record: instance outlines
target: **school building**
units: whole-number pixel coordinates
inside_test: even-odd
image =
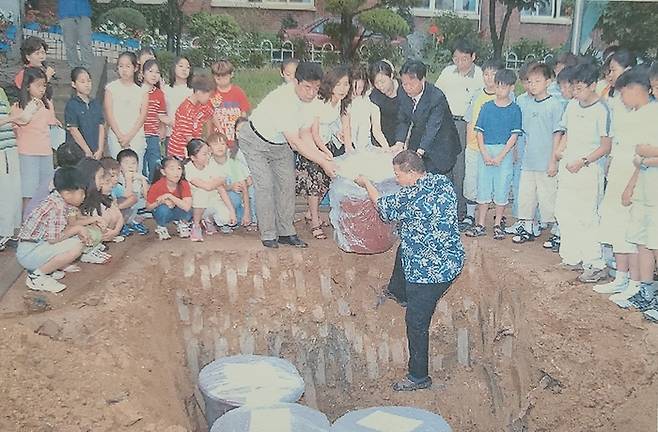
[[[300,28],[313,23],[316,19],[330,15],[325,9],[325,0],[186,0],[183,7],[186,13],[190,14],[201,11],[233,15],[244,30],[276,32],[280,29],[282,20],[290,14],[298,22]],[[507,43],[513,43],[522,38],[534,40],[543,39],[548,46],[557,47],[568,41],[571,27],[571,11],[573,2],[569,0],[548,0],[530,10],[514,11],[508,27]],[[453,12],[477,22],[482,35],[488,35],[489,4],[488,0],[420,0],[419,6],[413,9],[417,29],[421,31],[426,30],[432,17],[448,12]],[[498,24],[502,19],[504,5],[497,3]],[[155,4],[165,0],[132,0],[138,3]],[[40,0],[41,6],[55,5],[57,1],[49,0]]]

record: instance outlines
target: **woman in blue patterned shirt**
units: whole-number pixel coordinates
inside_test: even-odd
[[[361,175],[354,181],[367,190],[369,198],[376,206],[383,221],[397,222],[401,241],[397,254],[392,276],[384,295],[407,307],[405,319],[410,357],[407,377],[393,385],[395,391],[409,391],[431,387],[432,380],[428,373],[429,328],[436,304],[462,270],[464,258],[464,251],[458,228],[456,195],[449,179],[442,175],[426,173],[422,158],[408,149],[393,158],[393,167],[397,182],[403,187],[397,194],[381,197],[371,182]]]

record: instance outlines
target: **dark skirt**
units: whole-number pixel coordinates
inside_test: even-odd
[[[325,195],[329,188],[331,180],[317,163],[311,161],[305,157],[297,153],[295,162],[296,174],[296,194],[303,196],[317,196],[321,198]],[[326,146],[334,156],[339,156],[345,153],[344,145],[339,148],[330,141]]]

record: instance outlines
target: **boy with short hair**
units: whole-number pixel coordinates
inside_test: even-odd
[[[568,104],[561,123],[565,132],[559,144],[553,151],[553,165],[559,161],[560,167],[558,174],[558,189],[556,198],[555,215],[561,231],[560,254],[564,268],[575,270],[582,268],[583,272],[578,279],[582,282],[593,283],[607,277],[606,265],[602,258],[601,246],[598,240],[598,226],[599,222],[598,209],[603,190],[603,167],[597,162],[611,151],[610,115],[609,110],[596,93],[596,85],[599,75],[598,67],[591,64],[582,64],[575,67],[572,82],[574,100]]]
[[[122,214],[125,222],[120,234],[125,237],[129,236],[136,232],[141,235],[146,235],[150,231],[138,219],[138,210],[145,207],[146,203],[145,198],[148,192],[149,184],[144,175],[139,171],[139,157],[133,149],[125,148],[117,154],[117,161],[119,165],[119,172],[117,184],[113,185],[112,190],[112,195],[117,201],[118,207]]]
[[[65,276],[61,271],[75,261],[82,253],[83,245],[90,241],[86,227],[79,225],[67,226],[67,216],[71,208],[80,206],[85,197],[85,182],[80,172],[74,167],[61,167],[54,173],[54,184],[55,190],[38,206],[28,215],[19,232],[19,242],[16,254],[18,261],[27,271],[26,285],[30,289],[57,293],[63,290],[67,287],[56,280]]]
[[[537,64],[528,69],[528,91],[532,98],[521,106],[525,146],[525,150],[520,161],[521,169],[518,202],[518,216],[521,224],[512,240],[516,243],[523,243],[534,240],[533,220],[538,206],[542,224],[554,224],[555,196],[557,192],[557,185],[555,175],[551,176],[549,172],[553,154],[553,148],[558,145],[562,135],[561,121],[563,110],[561,102],[547,92],[553,76],[553,71],[545,64]]]
[[[494,221],[494,239],[501,240],[505,238],[505,233],[501,225],[505,208],[509,200],[513,171],[513,157],[511,151],[514,147],[518,137],[522,132],[522,123],[520,107],[509,98],[516,82],[516,75],[512,70],[504,69],[497,72],[495,76],[496,86],[496,95],[495,99],[486,103],[480,112],[475,128],[481,155],[478,176],[478,189],[477,193],[478,211],[478,219],[477,224],[465,232],[466,236],[477,237],[486,235],[485,224],[488,207],[492,201],[496,205]]]
[[[185,99],[181,104],[176,111],[174,125],[170,139],[167,148],[167,156],[183,159],[186,157],[186,147],[188,142],[194,138],[198,139],[202,137],[203,127],[211,118],[215,129],[221,129],[221,126],[216,116],[214,116],[214,109],[210,101],[211,94],[215,89],[215,83],[206,76],[195,76],[192,81],[191,87],[194,93]]]
[[[483,105],[488,102],[495,99],[496,87],[495,76],[498,71],[504,69],[502,62],[494,60],[488,60],[482,66],[484,84],[484,88],[474,96],[470,102],[463,119],[467,122],[466,131],[465,166],[465,173],[463,185],[463,194],[466,200],[466,208],[467,212],[466,216],[460,223],[460,231],[464,231],[469,228],[475,225],[475,212],[477,205],[477,178],[480,154],[475,126]]]
[[[251,107],[245,92],[238,86],[230,82],[233,76],[234,67],[230,61],[226,60],[220,60],[212,65],[211,69],[216,86],[216,90],[210,100],[214,108],[215,116],[219,122],[220,128],[214,130],[227,137],[229,147],[234,147],[235,126],[236,120],[241,117],[246,117]]]

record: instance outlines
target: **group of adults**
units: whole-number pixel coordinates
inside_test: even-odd
[[[397,222],[401,240],[390,281],[381,293],[381,298],[391,298],[406,308],[405,320],[409,350],[408,374],[392,386],[396,391],[409,391],[427,388],[432,382],[428,374],[429,326],[437,303],[460,273],[464,263],[464,252],[457,223],[467,210],[462,192],[466,130],[465,116],[471,97],[483,87],[482,71],[474,64],[475,52],[466,42],[458,42],[453,55],[453,64],[444,69],[435,85],[426,81],[427,67],[419,60],[409,60],[401,67],[398,79],[392,65],[384,60],[370,65],[370,78],[373,89],[369,98],[380,110],[382,132],[398,153],[392,161],[397,182],[403,187],[401,192],[382,198],[373,184],[363,177],[355,179],[356,183],[364,187],[383,220]],[[306,248],[306,243],[297,236],[293,224],[295,209],[295,174],[294,151],[316,163],[332,178],[336,175],[336,165],[299,131],[304,127],[304,111],[317,95],[323,72],[318,64],[303,62],[298,65],[293,84],[278,88],[265,97],[239,131],[239,144],[252,171],[256,195],[256,209],[262,243],[267,247],[276,247],[280,244]]]
[[[444,68],[435,86],[426,80],[427,66],[419,60],[408,60],[402,67],[398,78],[390,61],[379,61],[371,65],[369,73],[372,87],[370,99],[380,110],[382,131],[389,143],[395,143],[397,149],[409,149],[421,156],[427,172],[445,175],[452,180],[457,200],[459,218],[466,213],[466,202],[463,196],[464,162],[463,150],[466,137],[466,122],[464,118],[470,100],[483,86],[482,70],[475,64],[475,50],[465,41],[459,41],[454,51],[453,64]],[[320,65],[302,61],[297,69],[293,85],[286,91],[278,89],[269,94],[256,108],[240,133],[240,146],[251,165],[258,167],[253,171],[256,194],[256,208],[263,245],[276,248],[277,243],[291,244],[298,247],[306,247],[306,243],[297,237],[293,224],[295,207],[294,184],[295,180],[294,151],[316,163],[331,177],[335,176],[336,167],[313,143],[300,135],[306,107],[317,95],[322,75]]]

